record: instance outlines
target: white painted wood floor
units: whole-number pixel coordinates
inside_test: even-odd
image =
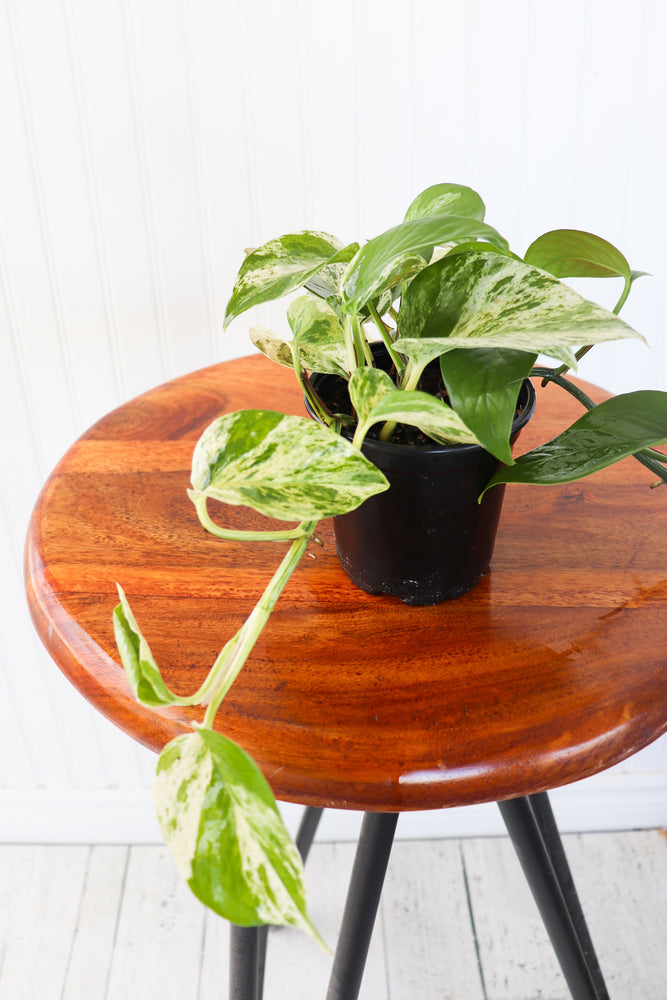
[[[182,883],[169,854],[163,846],[0,846],[0,1000],[227,1000],[227,924],[204,909]],[[570,1000],[510,843],[506,838],[395,842],[361,995],[364,1000]],[[667,840],[664,831],[567,835],[563,840],[613,1000],[667,1000]],[[302,935],[282,929],[270,932],[265,1000],[323,1000],[331,960]],[[334,944],[354,849],[350,843],[314,843],[307,867],[312,916],[327,941]]]

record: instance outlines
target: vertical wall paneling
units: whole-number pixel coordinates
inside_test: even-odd
[[[306,0],[135,0],[4,0],[0,6],[0,362],[0,608],[0,794],[14,795],[14,811],[24,792],[78,803],[71,813],[81,823],[80,796],[117,796],[131,813],[132,794],[148,795],[154,758],[93,712],[55,669],[33,634],[23,599],[21,553],[30,509],[49,471],[76,436],[110,408],[169,377],[249,351],[248,328],[258,322],[286,333],[283,307],[270,304],[251,311],[222,334],[222,314],[244,249],[298,227],[327,230],[345,241],[367,238],[397,223],[416,192],[443,179],[469,183],[485,197],[488,217],[521,253],[538,234],[560,225],[597,231],[623,249],[633,267],[652,273],[637,282],[622,314],[651,344],[601,345],[586,358],[580,373],[616,392],[643,387],[667,389],[667,255],[663,235],[667,224],[665,112],[667,105],[667,8],[653,0],[638,0],[631,11],[619,0],[428,2],[424,0],[340,0],[335,8]],[[634,780],[642,814],[654,820],[660,809],[647,803],[667,774],[667,740],[662,740],[609,773],[623,798]],[[611,306],[619,294],[618,281],[582,284],[581,291]]]

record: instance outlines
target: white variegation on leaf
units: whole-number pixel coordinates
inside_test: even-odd
[[[383,422],[402,423],[417,427],[439,444],[461,443],[478,444],[477,438],[454,410],[438,398],[417,390],[394,390],[382,396],[367,415],[363,429],[363,437],[367,433],[369,428],[376,423]]]
[[[252,252],[247,256],[238,272],[232,295],[227,306],[224,322],[225,328],[236,317],[251,307],[280,297],[304,285],[332,260],[337,258],[342,264],[353,255],[353,247],[346,253],[342,243],[330,234],[314,231],[304,231],[285,235],[270,241]]]
[[[149,646],[137,623],[123,589],[117,584],[120,603],[114,610],[113,615],[114,634],[117,646],[126,675],[135,697],[141,704],[151,707],[165,706],[185,702],[170,691],[166,685]]]
[[[312,372],[339,375],[347,379],[349,375],[344,331],[334,310],[323,300],[312,295],[305,295],[297,298],[290,305],[287,311],[287,317],[294,336],[294,347],[302,367]]]
[[[224,503],[246,505],[266,515],[286,520],[317,519],[353,510],[370,496],[388,489],[388,484],[381,472],[347,441],[316,422],[305,418],[268,411],[247,410],[225,415],[216,420],[206,429],[196,445],[192,462],[191,482],[194,489]]]
[[[248,333],[253,345],[271,360],[286,367],[294,368],[294,363],[291,344],[286,341],[271,331],[261,326],[253,326]]]
[[[355,370],[350,379],[348,387],[350,398],[358,419],[359,424],[366,425],[367,418],[375,406],[382,398],[396,389],[395,384],[387,373],[379,369],[364,367],[360,367]]]
[[[441,215],[436,217],[418,218],[402,223],[368,242],[362,247],[349,264],[342,288],[342,308],[349,313],[359,312],[365,304],[386,289],[393,288],[400,282],[418,273],[427,265],[434,247],[461,240],[484,239],[505,249],[508,244],[495,229],[475,219],[456,216]]]
[[[570,288],[542,270],[500,255],[471,253],[448,256],[419,274],[406,291],[402,305],[396,349],[423,364],[449,350],[456,348],[502,348],[531,352],[552,352],[556,349],[626,338],[644,338],[611,312],[583,298]]]
[[[405,214],[404,221],[441,215],[452,215],[473,218],[483,222],[485,214],[485,205],[479,194],[469,187],[451,183],[443,183],[429,187],[419,194],[413,201]]]
[[[302,862],[280,816],[271,790],[256,764],[238,745],[210,729],[201,729],[197,732],[179,737],[166,746],[159,758],[154,789],[156,811],[163,835],[185,879],[196,896],[218,914],[240,926],[270,924],[295,926],[305,931],[319,943],[323,943],[307,914]]]

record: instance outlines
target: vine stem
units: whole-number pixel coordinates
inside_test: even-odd
[[[279,597],[303,555],[318,521],[303,521],[299,526],[303,535],[294,541],[252,612],[241,628],[225,646],[214,663],[206,685],[209,698],[209,704],[200,728],[212,728],[215,716],[222,701],[245,663],[271,614]]]
[[[303,523],[293,529],[270,531],[258,531],[226,529],[219,526],[213,522],[208,513],[207,506],[207,495],[194,490],[188,490],[187,495],[194,504],[199,521],[206,530],[214,536],[229,540],[254,541],[285,541],[304,537]]]

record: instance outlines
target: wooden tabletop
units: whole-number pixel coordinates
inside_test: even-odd
[[[269,623],[217,716],[217,727],[255,756],[279,799],[309,804],[382,811],[432,808],[495,800],[554,787],[593,774],[631,755],[667,730],[667,487],[650,491],[651,474],[631,459],[581,482],[561,487],[508,487],[491,571],[470,594],[437,607],[411,608],[390,597],[373,597],[353,588],[338,566],[329,522],[321,522],[322,548],[312,544],[284,592]],[[92,704],[132,737],[155,750],[202,718],[203,709],[146,709],[134,702],[118,659],[111,623],[120,581],[169,685],[182,695],[196,690],[222,646],[247,616],[285,551],[285,544],[218,541],[204,532],[186,495],[192,449],[202,429],[221,412],[248,407],[304,412],[291,374],[256,355],[198,371],[146,393],[103,418],[69,450],[46,483],[32,517],[26,548],[27,595],[37,632],[59,667]],[[520,452],[552,436],[581,410],[555,386],[538,393],[537,413],[520,438]],[[257,526],[263,519],[239,507],[214,512],[224,525]]]

